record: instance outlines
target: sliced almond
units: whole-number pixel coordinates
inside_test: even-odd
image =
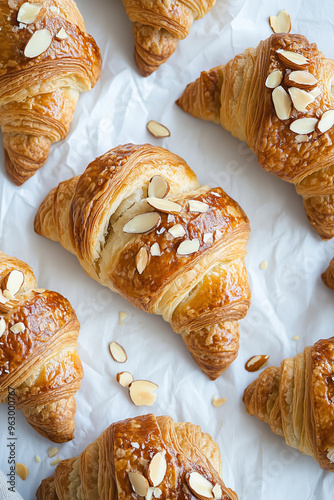
[[[147,123],[147,130],[156,138],[163,138],[168,137],[171,135],[169,129],[163,125],[153,120],[152,120]]]
[[[152,256],[161,256],[161,252],[159,244],[157,242],[153,244],[150,249],[150,252]]]
[[[156,399],[157,395],[153,393],[158,387],[157,385],[149,381],[143,380],[136,380],[130,384],[129,389],[129,394],[132,401],[136,406],[152,406]]]
[[[321,89],[318,87],[316,87],[309,92],[314,98],[315,100],[321,93]]]
[[[59,453],[59,448],[55,447],[49,447],[48,450],[48,454],[49,458],[53,458],[55,456]]]
[[[223,234],[220,230],[216,230],[215,234],[215,238],[221,238]]]
[[[297,134],[308,134],[314,131],[317,123],[319,121],[315,118],[302,118],[294,121],[290,124],[290,130]]]
[[[20,7],[18,11],[17,17],[17,21],[26,24],[30,24],[35,22],[41,9],[43,5],[43,3],[34,3],[24,2]]]
[[[212,483],[203,476],[197,472],[193,472],[186,474],[186,481],[188,486],[190,490],[195,496],[201,500],[204,500],[214,498],[212,491],[213,487]]]
[[[9,273],[6,276],[1,286],[3,290],[8,290],[14,297],[16,294],[20,289],[24,281],[24,275],[21,271],[17,270],[14,270]]]
[[[133,381],[134,379],[131,373],[125,371],[123,372],[117,373],[116,378],[117,382],[124,387],[128,387]]]
[[[222,196],[218,193],[214,191],[210,191],[210,193],[216,197],[222,198],[220,197]]]
[[[152,500],[154,491],[154,487],[149,487],[149,489],[147,495],[145,496],[145,500]]]
[[[123,227],[123,232],[131,234],[140,234],[148,232],[154,229],[159,223],[161,219],[160,215],[156,212],[149,212],[141,214],[135,216],[126,223]]]
[[[21,333],[25,330],[25,326],[24,323],[20,322],[19,322],[15,324],[9,329],[15,334]]]
[[[8,313],[14,307],[15,307],[18,302],[19,301],[15,299],[11,300],[7,300],[0,292],[0,313]]]
[[[35,455],[35,459],[36,463],[40,463],[41,461],[40,457],[38,456],[40,455]]]
[[[212,491],[214,498],[218,500],[222,498],[222,489],[220,485],[216,484],[213,488]]]
[[[4,297],[8,300],[12,300],[16,298],[15,297],[13,293],[7,289],[4,289],[2,293]]]
[[[68,35],[63,27],[58,31],[57,35],[56,33],[56,38],[60,40],[64,40],[64,39],[68,38]]]
[[[334,110],[329,110],[325,112],[324,112],[319,121],[317,124],[317,128],[316,126],[318,132],[323,133],[329,130],[329,129],[333,127],[334,123]]]
[[[167,464],[165,456],[162,452],[157,452],[154,456],[151,461],[148,470],[148,477],[151,484],[156,487],[162,482],[165,476],[167,469]]]
[[[285,9],[281,10],[277,16],[270,16],[269,19],[269,23],[274,33],[289,33],[291,30],[291,20],[290,16],[287,11]]]
[[[171,201],[167,199],[162,199],[154,197],[148,197],[146,200],[150,206],[162,212],[176,214],[180,212],[182,208],[180,204]]]
[[[308,142],[309,138],[309,136],[305,134],[300,134],[295,137],[295,141],[298,143],[301,143]]]
[[[282,49],[278,49],[276,52],[281,62],[287,67],[291,69],[306,69],[309,64],[309,60],[301,54],[296,52],[291,51]]]
[[[190,212],[200,213],[204,213],[208,211],[209,207],[209,205],[205,203],[198,200],[189,200],[189,202],[188,203]]]
[[[119,344],[114,341],[109,344],[109,347],[110,353],[115,362],[122,363],[123,363],[127,361],[127,356],[126,352],[123,347]]]
[[[260,264],[261,271],[262,270],[266,270],[268,267],[268,261],[266,260],[264,261]]]
[[[294,335],[296,336],[292,337],[292,340],[297,341],[295,340],[299,340],[300,336],[298,335]]]
[[[269,355],[257,355],[252,357],[247,361],[245,365],[245,369],[249,372],[254,372],[259,370],[264,367],[267,363],[269,359]]]
[[[22,480],[26,480],[29,474],[29,471],[25,464],[20,463],[16,463],[15,465],[15,469],[16,473]]]
[[[169,183],[167,181],[163,176],[157,175],[150,179],[148,186],[148,197],[153,197],[162,199],[163,198],[167,195],[170,189]]]
[[[4,318],[2,316],[0,319],[0,335],[1,337],[4,333],[6,329],[6,322]]]
[[[184,236],[186,233],[182,225],[181,224],[177,224],[173,226],[167,231],[174,237],[176,237],[175,238]]]
[[[285,77],[284,82],[285,85],[291,87],[297,87],[301,89],[308,90],[314,89],[318,82],[317,78],[312,74],[307,71],[296,70],[298,71],[293,71]]]
[[[124,321],[127,317],[127,313],[123,311],[119,311],[118,316],[119,316],[119,320],[118,322],[120,326],[122,326]]]
[[[277,87],[281,84],[283,78],[283,74],[282,71],[278,70],[275,70],[269,74],[265,82],[265,86],[268,88],[273,89]]]
[[[24,52],[25,57],[30,58],[34,58],[38,56],[47,50],[51,44],[52,40],[52,36],[50,31],[47,28],[35,31],[32,36],[27,43],[25,47]]]
[[[143,475],[138,472],[128,472],[129,481],[130,481],[133,491],[139,496],[144,497],[147,495],[149,488],[149,484],[147,480]]]
[[[153,494],[154,498],[158,499],[160,498],[162,494],[162,490],[159,488],[155,488]]]
[[[211,239],[213,239],[213,234],[211,233],[204,233],[203,238],[203,242],[206,243]]]
[[[185,239],[179,246],[176,252],[180,255],[189,255],[195,253],[199,250],[200,244],[200,243],[198,239],[192,239],[194,240]]]
[[[50,464],[52,466],[58,465],[61,461],[62,461],[60,457],[55,458],[52,462],[51,460]]]
[[[307,110],[307,106],[313,102],[314,101],[314,97],[308,92],[297,87],[290,87],[288,90],[289,93],[294,106],[296,110],[302,112],[306,112]]]
[[[137,270],[139,274],[142,274],[146,268],[147,267],[148,259],[148,253],[145,247],[142,247],[138,252],[136,255],[135,260]]]
[[[282,86],[278,86],[273,90],[272,95],[272,99],[277,117],[281,120],[287,120],[290,116],[292,107],[291,100],[288,94]]]
[[[215,395],[212,399],[212,405],[217,408],[222,406],[222,405],[226,403],[226,398],[219,398]]]

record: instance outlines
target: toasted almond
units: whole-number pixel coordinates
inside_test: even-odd
[[[1,286],[3,290],[8,290],[14,296],[17,294],[24,282],[24,275],[21,271],[17,270],[14,270],[9,273],[5,277]]]
[[[275,16],[271,15],[270,17],[269,15],[269,24],[274,33],[276,33],[278,32],[277,23],[277,16]]]
[[[321,93],[321,89],[318,87],[316,87],[309,92],[314,98],[315,100]]]
[[[21,333],[25,330],[25,326],[23,322],[19,322],[15,324],[9,329],[15,334]]]
[[[268,266],[268,260],[267,262],[266,260],[262,262],[260,266],[261,270],[266,270]]]
[[[53,458],[55,456],[59,453],[59,448],[57,447],[49,447],[48,450],[48,454],[49,458]]]
[[[308,92],[297,87],[290,87],[288,90],[289,93],[294,106],[296,110],[301,112],[305,112],[307,111],[306,107],[314,101],[314,97]]]
[[[268,88],[273,89],[277,87],[281,84],[283,78],[283,74],[282,71],[278,70],[275,70],[269,74],[265,82],[265,86]]]
[[[309,136],[305,134],[300,134],[295,137],[295,140],[297,143],[301,143],[308,142],[309,138]]]
[[[175,238],[184,236],[186,233],[182,225],[181,224],[177,224],[173,226],[167,231],[174,237],[176,237]]]
[[[36,463],[40,463],[41,461],[40,457],[37,455],[35,455],[35,459]]]
[[[310,133],[314,131],[317,123],[319,121],[315,118],[302,118],[294,121],[290,124],[290,130],[297,134],[301,134],[302,135]]]
[[[222,406],[222,405],[226,403],[226,398],[219,398],[215,395],[212,399],[212,405],[217,408]]]
[[[161,256],[161,252],[159,244],[157,242],[153,244],[150,249],[150,252],[152,256]]]
[[[125,371],[123,372],[117,373],[116,378],[117,382],[124,387],[128,387],[133,381],[134,379],[131,373]]]
[[[291,113],[292,106],[291,104],[291,100],[288,94],[282,86],[278,86],[273,90],[272,95],[272,99],[277,117],[281,120],[285,120],[289,118]]]
[[[149,484],[147,480],[143,475],[138,472],[128,472],[128,477],[132,487],[133,491],[139,496],[144,497],[147,495],[149,488]]]
[[[212,483],[203,476],[197,472],[193,472],[186,474],[186,481],[188,486],[190,490],[195,496],[201,500],[204,500],[214,498],[212,491],[213,487]]]
[[[123,227],[123,232],[130,234],[140,234],[148,232],[154,229],[159,223],[161,219],[160,215],[156,212],[149,212],[147,213],[139,214],[130,219]]]
[[[314,89],[318,82],[317,78],[314,75],[307,71],[296,70],[291,72],[285,77],[284,82],[285,85],[291,87],[297,87],[301,89],[308,90]]]
[[[6,329],[6,322],[4,318],[2,316],[0,319],[0,335],[1,337],[4,333]]]
[[[12,300],[16,298],[15,297],[13,293],[7,289],[4,289],[2,293],[4,297],[8,300]]]
[[[23,480],[26,480],[29,474],[29,471],[26,465],[17,462],[15,465],[16,474]]]
[[[317,124],[317,131],[321,133],[324,133],[334,126],[334,110],[329,110],[325,112],[324,112],[319,121]]]
[[[162,452],[157,452],[154,456],[151,461],[148,470],[148,477],[151,484],[156,487],[162,482],[165,476],[167,469],[167,464],[165,456]]]
[[[209,205],[205,203],[198,200],[189,200],[188,203],[190,212],[200,213],[204,213],[208,211],[209,207]]]
[[[211,233],[204,233],[203,238],[203,242],[206,243],[211,239],[213,239],[213,234]]]
[[[147,267],[148,259],[148,253],[145,247],[142,247],[138,252],[136,255],[135,260],[137,270],[139,274],[142,274],[146,268]]]
[[[217,499],[217,500],[222,498],[222,489],[220,485],[217,484],[213,487],[212,492],[213,494],[215,499]]]
[[[61,462],[61,458],[58,457],[56,458],[52,461],[50,463],[51,466],[53,466],[57,465]]]
[[[35,31],[32,36],[27,43],[24,49],[24,53],[25,57],[30,58],[34,58],[38,56],[47,50],[51,44],[52,40],[52,36],[50,31],[46,28]]]
[[[143,380],[136,380],[130,384],[129,389],[129,394],[132,401],[136,406],[152,406],[156,399],[157,395],[153,393],[158,387],[157,385],[149,381]]]
[[[20,7],[18,11],[17,17],[17,21],[26,24],[30,24],[35,22],[41,9],[43,5],[43,3],[34,3],[24,2]]]
[[[169,129],[163,125],[153,120],[150,120],[147,124],[147,130],[156,138],[163,138],[168,137],[171,135]]]
[[[63,27],[58,31],[57,35],[56,33],[56,38],[60,40],[64,40],[64,39],[68,38],[68,35]]]
[[[287,67],[291,69],[306,69],[309,64],[309,60],[301,54],[296,52],[291,51],[282,49],[277,49],[276,53],[281,62]]]
[[[287,11],[284,9],[279,12],[277,16],[270,16],[269,19],[269,23],[274,33],[289,33],[291,29],[291,20],[290,16]]]
[[[199,250],[200,244],[200,243],[198,239],[192,239],[194,240],[185,239],[179,246],[176,252],[180,255],[189,255],[195,253]]]
[[[146,200],[150,206],[162,212],[176,214],[180,212],[182,208],[180,204],[171,201],[167,199],[163,199],[154,197],[148,197]]]
[[[127,356],[126,352],[123,347],[119,344],[114,341],[109,344],[109,347],[110,353],[115,362],[122,363],[123,363],[127,361]]]
[[[154,488],[153,496],[157,499],[161,497],[162,493],[162,490],[159,488]]]
[[[254,372],[259,370],[264,367],[267,363],[269,358],[269,355],[255,355],[257,356],[253,356],[246,362],[245,367],[245,369],[249,372]]]
[[[123,311],[119,311],[118,315],[119,319],[118,323],[119,323],[120,326],[122,326],[125,319],[126,319],[127,315],[127,313]]]
[[[170,189],[169,183],[167,181],[163,176],[157,175],[151,178],[148,185],[148,197],[160,198],[161,199],[165,197],[168,193]]]
[[[138,442],[132,442],[130,443],[133,448],[138,449],[140,448],[140,446]]]
[[[0,313],[8,313],[18,302],[19,301],[15,299],[11,300],[7,300],[0,292]],[[3,302],[4,301],[6,302]]]

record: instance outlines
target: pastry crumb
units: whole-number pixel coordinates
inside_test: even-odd
[[[261,271],[262,270],[266,270],[268,266],[268,261],[266,260],[264,261],[260,264]]]
[[[35,455],[35,459],[36,463],[40,463],[41,461],[40,457],[37,455]]]
[[[122,311],[119,311],[119,325],[122,326],[124,321],[126,318],[127,317],[127,313]]]
[[[299,335],[294,335],[296,336],[292,337],[292,340],[297,341],[295,340],[299,340],[300,336],[299,338]]]
[[[217,408],[221,406],[226,403],[226,398],[218,398],[218,397],[216,394],[212,399],[212,405]]]

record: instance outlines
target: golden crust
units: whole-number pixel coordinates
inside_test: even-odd
[[[155,417],[150,414],[115,423],[105,430],[95,442],[88,446],[81,456],[59,462],[54,477],[43,480],[37,492],[37,500],[75,499],[79,490],[82,495],[89,494],[88,498],[97,498],[113,500],[125,500],[134,496],[127,472],[138,472],[147,478],[149,465],[155,453],[162,452],[165,456],[167,467],[164,479],[158,486],[161,491],[161,498],[174,498],[191,500],[195,498],[187,486],[185,479],[186,472],[197,471],[214,485],[218,484],[222,490],[222,500],[238,500],[236,493],[226,487],[221,478],[221,460],[218,446],[208,434],[202,433],[200,427],[189,423],[175,423],[169,416]]]
[[[328,268],[322,275],[323,282],[324,282],[329,288],[334,289],[334,258],[333,258],[330,263],[329,267]]]
[[[35,218],[35,230],[40,234],[61,243],[64,247],[75,254],[88,275],[125,297],[135,306],[148,312],[162,315],[183,338],[194,359],[211,378],[216,378],[237,356],[239,333],[237,321],[245,316],[250,304],[250,293],[244,259],[249,232],[249,222],[241,207],[220,188],[199,187],[195,174],[181,158],[161,148],[148,145],[136,146],[129,144],[115,149],[98,158],[89,165],[83,175],[62,183],[46,197]],[[181,211],[177,214],[159,213],[159,222],[152,231],[141,234],[128,234],[123,231],[124,224],[135,215],[155,211],[146,201],[149,180],[156,175],[164,176],[170,186],[168,198],[179,204]],[[199,250],[189,255],[179,255],[178,247],[185,239],[198,240]],[[148,260],[144,270],[140,275],[135,264],[136,256],[141,249],[147,253]],[[191,212],[189,200],[207,204],[206,213]],[[173,237],[169,230],[176,225],[182,225],[185,234],[180,237]],[[159,246],[160,256],[151,256],[151,248],[156,242]]]

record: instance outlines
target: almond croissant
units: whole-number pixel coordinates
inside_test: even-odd
[[[29,424],[42,435],[55,442],[64,442],[72,439],[75,425],[74,418],[76,410],[74,395],[78,391],[83,374],[81,362],[75,347],[80,327],[74,311],[68,301],[58,293],[37,288],[35,277],[30,267],[17,259],[0,253],[0,402],[10,404],[21,410]]]
[[[272,366],[265,369],[254,382],[247,387],[244,394],[244,401],[247,411],[261,420],[269,424],[273,432],[285,438],[286,443],[290,446],[299,449],[302,453],[313,457],[323,469],[334,472],[334,337],[327,340],[320,340],[311,347],[306,347],[304,351],[293,358],[286,358],[279,367]]]
[[[195,175],[184,160],[164,149],[148,145],[138,146],[130,144],[118,147],[93,161],[82,175],[63,182],[49,193],[40,207],[35,219],[35,232],[60,243],[68,250],[76,255],[87,274],[102,284],[119,293],[137,307],[148,312],[161,315],[183,339],[196,362],[211,379],[217,378],[237,356],[239,337],[238,320],[246,316],[250,303],[250,294],[244,258],[249,234],[249,221],[239,205],[220,188],[200,187]]]
[[[52,0],[24,2],[20,0],[0,0],[0,126],[2,130],[6,169],[12,181],[20,185],[32,176],[46,162],[51,144],[65,138],[69,130],[80,92],[91,90],[99,77],[101,66],[100,52],[93,38],[86,33],[83,20],[74,0]]]
[[[334,258],[333,258],[330,263],[329,267],[328,268],[322,275],[323,282],[329,287],[329,288],[334,289]]]
[[[187,37],[194,20],[204,17],[210,11],[214,5],[216,0],[170,0],[166,1],[144,0],[122,0],[130,19],[134,24],[133,31],[135,43],[135,61],[142,76],[147,76],[158,69],[160,65],[167,61],[169,57],[173,54],[177,46],[178,41]]]
[[[115,500],[138,499],[142,498],[181,499],[185,500],[211,498],[226,500],[238,500],[236,493],[225,487],[221,477],[221,461],[219,447],[208,434],[202,433],[200,427],[189,423],[175,423],[169,416],[156,417],[150,414],[114,423],[109,427],[77,457],[61,461],[56,468],[54,476],[43,480],[37,492],[37,500]]]
[[[310,222],[322,238],[329,239],[334,236],[334,99],[331,86],[334,72],[334,60],[326,59],[315,44],[310,44],[304,36],[298,35],[275,34],[261,42],[256,49],[250,48],[226,64],[202,73],[199,79],[188,85],[182,97],[176,102],[183,110],[198,118],[219,123],[226,129],[241,140],[246,141],[251,150],[256,153],[260,165],[266,170],[295,185],[298,194],[302,195],[307,216]]]

